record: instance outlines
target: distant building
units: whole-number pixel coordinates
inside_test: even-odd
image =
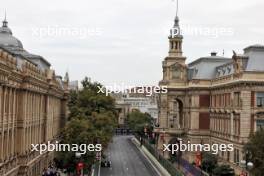
[[[125,124],[125,120],[128,114],[134,110],[138,110],[143,113],[147,113],[151,115],[152,118],[156,121],[158,117],[158,113],[157,100],[156,101],[157,95],[153,93],[148,97],[146,92],[138,93],[134,91],[125,91],[128,93],[113,93],[112,95],[116,100],[116,106],[120,111],[119,119],[119,123],[120,125],[124,125]],[[137,89],[132,89],[135,90]]]
[[[78,80],[74,80],[76,81],[70,81],[69,84],[69,90],[78,91],[79,89],[79,85],[77,84],[79,84]]]
[[[129,97],[123,98],[123,102],[126,104],[129,104],[130,106],[131,111],[136,110],[138,110],[143,113],[147,113],[151,115],[152,118],[157,119],[158,115],[158,109],[157,104],[153,103],[149,97],[141,98],[143,97],[131,97],[127,96]]]
[[[141,87],[136,87],[131,89],[131,91],[127,91],[130,93],[125,94],[124,97],[124,102],[131,105],[131,110],[136,109],[144,113],[146,113],[150,114],[152,118],[157,119],[158,115],[158,110],[157,103],[158,93],[157,95],[154,91],[155,87],[153,86],[143,86]],[[140,91],[140,90],[144,90],[145,91]]]
[[[0,29],[0,176],[38,176],[42,174],[43,170],[49,166],[53,161],[54,156],[54,152],[45,152],[41,154],[36,151],[32,151],[32,144],[38,144],[50,142],[53,144],[60,134],[66,120],[67,116],[68,79],[62,80],[62,77],[55,75],[55,71],[50,69],[50,63],[41,56],[29,53],[23,47],[22,43],[13,36],[6,20],[4,20],[3,25]]]
[[[173,29],[169,38],[169,54],[162,63],[163,71],[163,78],[160,82],[160,86],[168,86],[168,94],[160,94],[159,103],[159,110],[158,127],[154,129],[158,137],[158,149],[163,151],[163,144],[176,144],[179,136],[185,143],[200,144],[204,143],[215,144],[234,144],[234,151],[228,151],[217,153],[223,163],[230,164],[238,174],[242,169],[238,166],[244,156],[243,151],[243,146],[248,140],[249,135],[264,126],[264,45],[255,45],[245,48],[243,54],[233,54],[232,58],[217,56],[217,52],[212,52],[210,56],[200,58],[186,65],[186,58],[182,54],[182,45],[183,37],[181,34],[173,35]],[[182,157],[186,159],[191,163],[195,161],[196,152],[183,152]],[[174,31],[180,29],[178,15],[175,17]],[[170,153],[165,152],[166,157],[170,157]]]

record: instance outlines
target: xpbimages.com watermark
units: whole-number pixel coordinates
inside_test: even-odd
[[[207,144],[191,144],[189,140],[187,143],[182,143],[184,142],[180,139],[177,144],[163,144],[163,149],[164,153],[166,151],[172,153],[170,154],[174,154],[178,152],[179,151],[183,152],[187,151],[194,152],[211,152],[214,154],[218,154],[218,152],[227,151],[231,152],[232,151],[234,150],[233,144],[211,144],[213,145]]]
[[[32,35],[35,37],[43,38],[46,37],[66,37],[64,36],[72,37],[76,37],[82,39],[89,38],[87,37],[101,36],[103,32],[102,28],[98,27],[74,27],[60,26],[55,25],[55,26],[38,27],[34,27],[30,30],[32,30]]]
[[[101,152],[102,150],[102,145],[100,144],[62,144],[57,141],[55,143],[51,143],[49,140],[47,144],[44,143],[40,144],[31,144],[32,149],[30,150],[32,151],[36,151],[42,154],[48,151],[50,152],[54,151],[63,152],[68,151],[77,152],[81,154],[85,154],[88,152]]]
[[[178,35],[189,36],[198,36],[216,38],[221,37],[225,37],[234,36],[235,32],[234,28],[230,27],[218,27],[200,26],[183,25],[182,24],[180,28],[176,27],[175,27],[171,29],[171,33],[172,37],[174,37]],[[168,34],[168,30],[164,28],[164,32],[167,36]]]
[[[165,94],[168,92],[167,87],[168,86],[128,86],[124,84],[119,85],[117,84],[113,84],[115,85],[103,86],[97,86],[98,90],[97,94],[98,93],[102,93],[106,95],[107,96],[112,95],[110,94],[114,93],[116,94],[121,93],[125,94],[128,93],[145,94],[147,96],[151,96],[154,94]]]

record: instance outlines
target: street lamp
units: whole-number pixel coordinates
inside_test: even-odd
[[[162,134],[163,132],[162,136],[163,144],[165,143],[165,137],[166,131],[165,133],[165,128],[163,128]],[[163,158],[164,156],[164,148],[163,150]]]
[[[249,160],[249,153],[250,155],[249,151],[246,151],[245,160],[241,160],[240,163],[241,166],[245,171],[246,176],[249,176],[249,172],[254,166],[254,164],[250,161]]]

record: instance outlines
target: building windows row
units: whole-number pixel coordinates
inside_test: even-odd
[[[210,130],[216,132],[222,133],[223,134],[227,134],[231,135],[232,130],[231,127],[231,119],[230,115],[226,114],[211,114],[210,117]],[[240,135],[240,116],[239,114],[235,114],[234,116],[233,123],[233,135],[238,136]]]
[[[226,93],[224,94],[220,94],[212,95],[211,100],[211,106],[214,107],[221,107],[230,106],[231,104],[231,95],[230,93]]]
[[[226,114],[218,114],[214,115],[211,115],[211,130],[217,132],[225,134],[230,134],[231,132],[230,120],[230,116]]]
[[[232,105],[231,94],[232,93],[226,93],[222,94],[215,94],[211,96],[211,107],[227,107]],[[241,93],[239,92],[234,92],[233,95],[234,95],[233,98],[233,106],[237,107],[241,106]],[[264,103],[264,95],[263,97],[263,105]]]

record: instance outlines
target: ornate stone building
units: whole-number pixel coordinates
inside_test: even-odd
[[[240,171],[239,163],[243,158],[243,146],[248,140],[249,134],[264,126],[264,46],[260,45],[256,45],[250,46],[244,49],[244,54],[233,54],[232,58],[219,57],[214,51],[210,56],[200,58],[188,64],[186,62],[186,57],[183,56],[182,47],[183,36],[178,31],[180,30],[179,19],[176,15],[174,27],[169,38],[169,54],[162,63],[163,69],[163,78],[160,82],[160,86],[168,86],[168,94],[161,94],[159,98],[159,110],[158,127],[154,129],[158,137],[158,149],[163,150],[162,144],[176,143],[178,137],[182,138],[185,143],[189,141],[194,144],[208,143],[209,144],[234,144],[234,152],[220,152],[218,155],[222,162],[230,164],[236,171]],[[195,152],[184,152],[181,156],[191,162],[195,159]],[[165,153],[166,157],[170,157],[168,153]]]
[[[13,36],[6,20],[4,20],[3,25],[0,29],[0,175],[3,176],[37,176],[41,175],[43,169],[48,167],[49,163],[53,161],[53,153],[49,152],[41,154],[38,152],[32,152],[32,148],[31,144],[37,144],[46,143],[49,141],[53,141],[58,137],[66,119],[66,106],[68,90],[68,77],[66,76],[65,80],[55,74],[54,70],[50,70],[50,65],[43,57],[29,53],[23,47],[21,42]]]

